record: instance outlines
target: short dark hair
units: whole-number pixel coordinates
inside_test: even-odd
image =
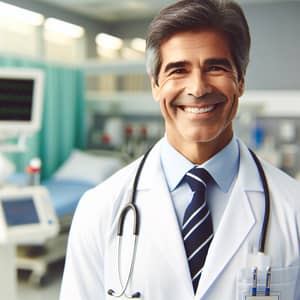
[[[179,32],[212,29],[224,33],[228,40],[231,52],[238,74],[240,80],[245,74],[249,60],[250,40],[250,36],[248,24],[244,14],[240,6],[235,2],[231,0],[181,0],[173,4],[162,9],[149,25],[146,42],[146,64],[149,75],[154,77],[155,81],[158,82],[158,76],[161,65],[160,47],[162,43],[173,35]]]

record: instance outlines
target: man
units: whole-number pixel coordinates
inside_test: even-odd
[[[246,146],[234,136],[232,122],[236,114],[240,97],[244,90],[244,80],[249,57],[250,39],[248,26],[241,8],[233,1],[201,0],[182,0],[162,10],[149,27],[146,52],[148,72],[150,76],[154,99],[159,103],[165,122],[165,137],[156,144],[145,161],[137,186],[135,202],[139,213],[139,232],[136,245],[132,236],[133,212],[129,211],[124,222],[123,238],[121,244],[118,243],[117,230],[120,213],[129,201],[133,191],[132,187],[140,159],[121,170],[109,179],[84,195],[75,214],[70,237],[61,294],[61,299],[112,299],[116,296],[152,300],[224,299],[229,300],[259,295],[273,295],[273,299],[300,299],[299,277],[300,192],[299,183],[266,163],[262,162],[269,186],[270,196],[270,213],[265,244],[261,235],[266,208],[263,186],[255,161]],[[266,278],[271,279],[271,286],[266,285]]]

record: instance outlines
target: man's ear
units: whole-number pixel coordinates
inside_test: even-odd
[[[159,100],[159,87],[156,81],[152,75],[150,78],[151,82],[151,86],[153,98],[158,102]]]
[[[237,96],[241,97],[242,96],[244,92],[245,84],[244,76],[242,76],[238,83],[238,89],[239,95]]]

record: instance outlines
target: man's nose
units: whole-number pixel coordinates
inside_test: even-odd
[[[212,87],[207,80],[204,75],[200,72],[193,72],[187,81],[186,90],[188,94],[197,98],[198,98],[204,95],[212,92]]]

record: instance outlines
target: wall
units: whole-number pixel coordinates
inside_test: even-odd
[[[248,18],[251,30],[252,38],[251,60],[248,71],[247,80],[247,87],[253,89],[300,89],[300,61],[299,57],[300,49],[300,21],[299,17],[300,11],[300,3],[291,3],[251,5],[244,6],[246,14]]]

